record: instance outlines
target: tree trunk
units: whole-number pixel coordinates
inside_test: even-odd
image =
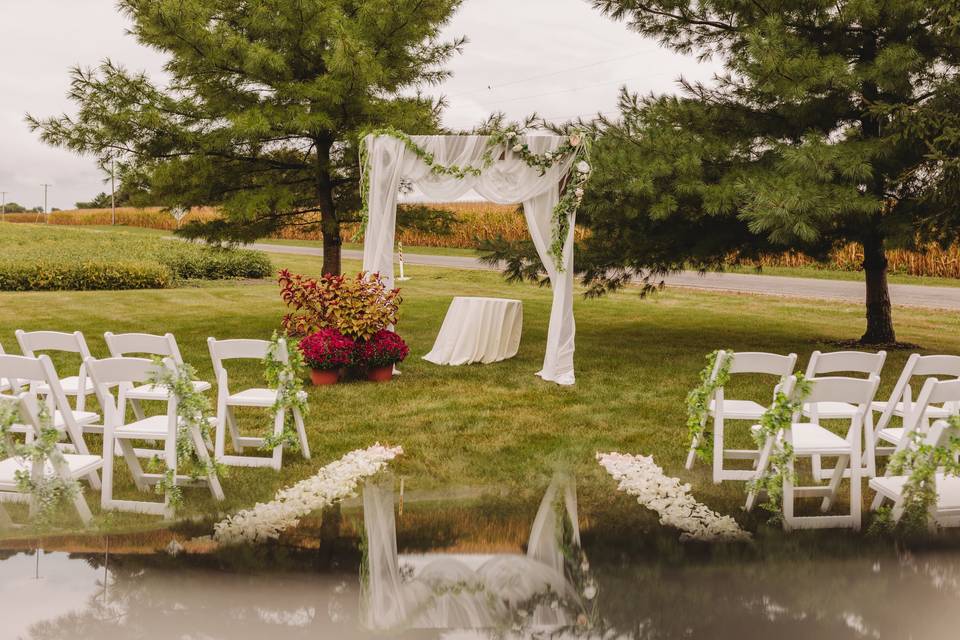
[[[342,239],[339,222],[332,211],[329,213],[325,210],[321,214],[321,226],[323,241],[323,274],[330,274],[339,275],[342,269],[341,262]]]
[[[879,237],[871,237],[863,240],[864,254],[863,264],[866,286],[866,308],[867,328],[865,333],[861,338],[861,343],[873,345],[896,343],[896,338],[893,324],[887,274],[888,266],[883,239]]]
[[[323,240],[323,274],[340,275],[342,268],[341,258],[342,244],[342,239],[339,219],[337,214],[333,196],[333,183],[331,174],[330,153],[331,140],[317,139],[317,188],[321,213],[321,229]]]

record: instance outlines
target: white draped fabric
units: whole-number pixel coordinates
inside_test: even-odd
[[[531,237],[551,282],[553,297],[543,368],[536,375],[562,385],[572,385],[575,381],[573,360],[575,329],[573,313],[573,238],[575,221],[571,215],[560,269],[551,254],[553,208],[559,200],[559,184],[570,168],[571,159],[553,166],[542,175],[508,150],[504,151],[502,157],[479,176],[456,177],[433,174],[427,165],[401,141],[391,136],[368,136],[366,141],[370,165],[368,204],[369,218],[365,236],[363,270],[380,273],[389,286],[393,286],[393,259],[398,191],[402,178],[417,185],[426,196],[437,202],[452,201],[472,189],[488,200],[500,204],[522,203]],[[432,154],[437,164],[479,167],[487,142],[486,136],[412,136],[415,143]],[[557,149],[564,139],[558,136],[523,136],[532,152],[540,154]]]

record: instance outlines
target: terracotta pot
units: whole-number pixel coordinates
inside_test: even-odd
[[[367,370],[367,379],[371,381],[380,382],[386,382],[392,380],[394,365],[388,365],[381,367],[373,367]]]
[[[325,370],[311,369],[310,376],[312,382],[315,386],[328,385],[337,383],[339,378],[339,372],[337,369]]]

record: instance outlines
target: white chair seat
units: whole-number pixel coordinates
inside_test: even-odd
[[[844,455],[851,453],[851,448],[847,440],[828,430],[816,424],[808,423],[794,423],[791,428],[790,436],[791,444],[796,454]]]
[[[722,403],[723,413],[725,419],[755,420],[760,418],[765,412],[767,408],[755,402],[748,400],[730,400],[724,399]],[[713,414],[715,410],[715,401],[710,401],[709,413]]]
[[[902,439],[904,429],[900,427],[896,427],[894,428],[888,428],[880,430],[877,434],[877,437],[889,443],[896,445],[900,443]]]
[[[125,393],[125,397],[129,400],[153,400],[162,401],[168,399],[169,393],[167,389],[150,384],[146,384],[135,387]],[[192,381],[192,385],[195,391],[200,392],[206,392],[212,388],[211,384],[205,381]]]
[[[844,402],[828,401],[816,402],[816,413],[819,418],[824,419],[850,419],[855,415],[858,408],[856,405]],[[810,416],[813,414],[812,409],[809,404],[804,406],[803,415]]]
[[[935,406],[929,406],[926,411],[925,415],[931,419],[941,419],[949,417],[952,414],[946,408]],[[884,411],[888,403],[884,401],[877,401],[872,403],[872,407],[873,411],[880,412]],[[897,402],[894,408],[893,415],[900,417],[904,417],[903,402]]]
[[[99,419],[99,414],[87,411],[77,411],[72,411],[75,420],[80,427],[82,427],[96,423]],[[60,411],[55,411],[54,416],[54,425],[59,429],[63,428],[65,424],[64,418]]]
[[[70,471],[71,476],[75,478],[87,475],[99,469],[102,465],[102,457],[93,455],[64,454],[63,457]],[[31,462],[24,458],[8,458],[0,462],[0,487],[7,488],[17,488],[16,471],[29,471],[31,467]],[[55,471],[51,463],[47,460],[44,471],[46,476],[51,477],[55,475]]]
[[[273,389],[257,388],[251,388],[232,394],[227,397],[227,404],[233,406],[271,407],[275,404],[277,397],[277,391]]]
[[[937,503],[937,510],[960,509],[960,477],[949,476],[939,473],[936,475]],[[869,483],[870,488],[891,500],[896,501],[902,496],[904,485],[909,478],[908,476],[873,477]]]
[[[79,376],[72,376],[60,379],[60,384],[63,390],[64,394],[71,396],[76,396],[80,387]],[[88,377],[85,381],[84,388],[84,395],[88,395],[93,394],[95,390],[93,383]],[[45,394],[49,392],[49,386],[45,384],[39,384],[36,388],[38,393]]]
[[[150,440],[159,439],[165,439],[168,434],[168,419],[166,415],[156,415],[147,417],[115,428],[115,437],[127,439],[146,439]]]

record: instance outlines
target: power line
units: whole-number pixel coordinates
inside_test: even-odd
[[[574,71],[590,68],[617,61],[628,59],[649,53],[649,49],[641,51],[580,66],[561,69],[556,71],[540,74],[503,83],[487,86],[482,88],[448,96],[451,98],[462,97],[523,83],[542,78],[550,77]]]
[[[649,75],[635,77],[612,81],[606,81],[572,88],[534,94],[521,97],[494,101],[485,103],[484,106],[515,102],[541,97],[569,93],[614,84],[620,84],[644,78],[654,77]]]

